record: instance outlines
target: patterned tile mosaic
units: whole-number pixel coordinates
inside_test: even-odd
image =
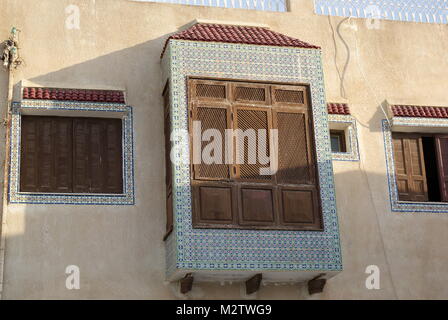
[[[11,128],[11,140],[10,144],[11,152],[10,158],[9,193],[9,199],[10,203],[42,204],[74,204],[97,205],[130,205],[134,204],[134,182],[133,163],[134,159],[133,144],[133,124],[132,107],[120,104],[82,102],[52,101],[36,100],[27,100],[20,103],[13,103],[13,110]],[[25,110],[42,110],[42,115],[45,115],[45,111],[70,111],[117,112],[125,114],[122,119],[123,123],[123,182],[124,190],[123,194],[76,194],[42,193],[19,192],[20,162],[21,112]]]
[[[347,115],[329,115],[328,118],[330,125],[330,129],[332,123],[339,124],[343,124],[348,132],[347,137],[348,137],[347,146],[348,152],[332,152],[332,159],[335,161],[359,161],[359,146],[358,142],[357,133],[356,121],[353,116]]]
[[[420,202],[399,201],[398,196],[398,191],[396,181],[393,152],[392,133],[390,125],[395,126],[426,127],[441,127],[448,128],[448,119],[426,118],[394,118],[391,124],[386,120],[382,120],[382,127],[386,159],[386,163],[388,183],[390,200],[391,210],[395,212],[399,212],[414,213],[418,212],[433,213],[448,213],[448,203]]]
[[[446,0],[356,0],[315,0],[315,12],[322,15],[349,16],[360,18],[368,18],[418,22],[429,23],[435,23],[448,24],[448,1]]]
[[[292,48],[175,40],[170,40],[170,45],[162,60],[165,76],[170,78],[173,131],[180,134],[178,139],[172,143],[177,149],[174,153],[173,177],[174,211],[174,230],[167,242],[167,278],[177,269],[192,270],[276,270],[281,271],[316,270],[326,270],[337,271],[342,270],[342,262],[339,235],[338,219],[336,211],[334,185],[326,103],[325,99],[320,50],[299,48]],[[205,229],[192,229],[189,157],[187,94],[186,81],[188,76],[196,76],[220,78],[254,80],[274,82],[305,83],[310,84],[317,155],[324,226],[324,231],[272,231]]]

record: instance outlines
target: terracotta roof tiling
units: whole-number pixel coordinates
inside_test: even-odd
[[[215,42],[236,43],[258,45],[293,47],[320,49],[320,47],[299,40],[268,29],[263,27],[229,25],[198,23],[187,29],[171,35],[166,41],[161,56],[162,56],[170,39],[187,40],[196,41]]]
[[[329,114],[346,115],[350,115],[350,111],[348,105],[345,103],[328,103],[327,106],[328,112]]]
[[[125,103],[124,92],[117,90],[99,90],[77,89],[48,88],[43,87],[23,87],[23,93],[22,98],[25,99],[50,100],[69,101],[87,101],[96,102],[119,103]]]
[[[393,116],[400,117],[414,117],[435,118],[448,118],[448,107],[438,107],[424,106],[402,105],[391,105]]]

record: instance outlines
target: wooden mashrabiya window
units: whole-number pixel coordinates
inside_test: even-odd
[[[319,193],[319,189],[308,86],[195,79],[189,79],[188,82],[191,165],[191,177],[193,216],[193,226],[197,228],[281,229],[294,230],[323,230]],[[200,142],[199,163],[193,161],[194,148],[193,143],[193,121],[201,121],[201,137],[207,129],[213,129],[221,134],[222,146],[221,161],[205,162],[201,156],[211,140],[205,137]],[[269,168],[270,164],[258,156],[260,150],[272,160],[275,152],[277,154],[278,170],[273,174],[261,174],[260,169]],[[231,147],[225,148],[225,129],[242,130],[244,139],[239,148],[237,138],[233,134]],[[256,134],[256,142],[252,144],[244,134],[249,129],[254,129]],[[274,129],[278,130],[278,141],[269,139]],[[267,134],[264,140],[258,129],[264,129]],[[239,162],[236,157],[244,157]]]

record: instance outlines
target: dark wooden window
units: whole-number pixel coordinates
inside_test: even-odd
[[[330,134],[331,148],[332,152],[347,152],[345,136],[345,131],[343,130],[330,130]]]
[[[222,135],[222,152],[214,157],[222,161],[207,163],[203,161],[191,165],[191,180],[193,199],[193,226],[199,228],[283,229],[292,230],[323,230],[322,222],[310,107],[307,87],[298,85],[280,85],[246,82],[190,79],[188,83],[189,95],[190,132],[192,137],[193,127],[193,121],[201,121],[201,133],[208,129],[214,129]],[[270,167],[258,156],[261,147],[267,157],[277,152],[278,170],[274,175],[265,175],[260,173],[260,169]],[[230,148],[225,149],[225,129],[246,131],[253,128],[256,140],[244,135],[239,141],[234,135]],[[194,150],[193,137],[191,154],[202,154],[210,141],[201,141],[199,150]],[[278,144],[274,145],[269,136],[273,128],[278,130]],[[265,145],[260,143],[260,129],[265,129],[268,134]]]
[[[394,154],[394,163],[399,200],[404,201],[416,201],[423,202],[427,201],[436,202],[448,202],[448,135],[416,133],[393,133],[392,135]]]
[[[21,123],[21,152],[20,191],[25,192],[82,193],[97,193],[118,194],[123,193],[122,168],[122,125],[120,119],[94,118],[50,117],[42,116],[22,116]]]

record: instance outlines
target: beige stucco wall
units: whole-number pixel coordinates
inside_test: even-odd
[[[340,30],[350,49],[350,58],[345,78],[346,100],[342,100],[336,66],[342,71],[347,54],[341,41],[336,34],[337,56],[335,64],[335,50],[330,23],[335,29],[341,18],[314,15],[312,0],[291,0],[291,12],[280,13],[134,2],[123,0],[2,0],[0,10],[0,38],[5,40],[12,25],[20,29],[20,52],[25,64],[14,73],[14,84],[25,79],[41,85],[70,87],[121,88],[126,90],[128,103],[134,107],[136,202],[135,206],[9,205],[6,211],[6,245],[3,299],[54,298],[130,298],[155,299],[179,297],[177,286],[164,282],[165,262],[164,245],[162,241],[165,226],[164,175],[160,54],[165,38],[179,27],[195,19],[204,19],[268,24],[272,29],[322,47],[327,97],[329,101],[347,101],[357,120],[361,162],[334,162],[337,200],[343,253],[344,271],[329,281],[324,293],[310,297],[314,299],[363,298],[448,298],[448,214],[400,214],[391,212],[388,195],[384,152],[380,121],[384,116],[378,105],[386,98],[414,104],[448,106],[448,26],[380,21],[380,29],[368,29],[364,20],[353,19],[344,22]],[[194,298],[243,298],[241,284],[229,284],[196,284],[190,296]],[[290,299],[309,298],[304,286],[292,285],[272,286],[263,286],[256,297],[264,299]],[[79,265],[81,273],[81,290],[65,289],[65,267],[71,264]],[[365,268],[372,264],[381,267],[381,290],[365,289]],[[65,28],[65,9],[70,3],[80,7],[80,30]],[[0,107],[5,108],[7,73],[0,70]]]

